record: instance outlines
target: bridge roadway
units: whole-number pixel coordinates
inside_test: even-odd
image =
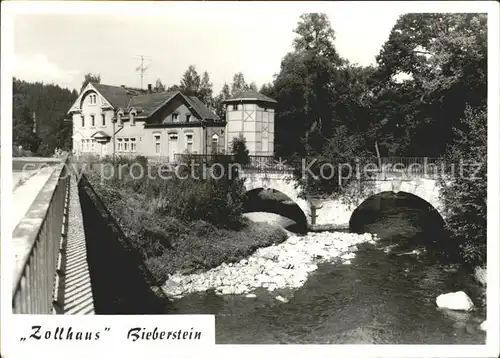
[[[47,168],[30,173],[14,188],[13,233],[12,238],[14,258],[14,270],[12,291],[13,297],[13,313],[71,314],[94,314],[96,310],[89,263],[88,240],[85,236],[81,197],[76,176],[64,157],[60,160],[48,160],[51,165]],[[300,188],[288,169],[257,165],[263,161],[271,164],[271,158],[253,158],[254,164],[246,167],[243,174],[247,191],[263,188],[273,188],[286,195],[302,209],[310,229],[326,229],[345,228],[354,209],[370,196],[385,191],[406,191],[421,198],[440,211],[441,207],[436,180],[422,175],[415,175],[404,180],[395,176],[378,176],[371,186],[364,188],[354,186],[345,191],[343,197],[310,197],[304,200],[300,195]]]
[[[13,158],[13,167],[20,167],[28,161],[34,163],[47,162],[48,166],[41,168],[22,170],[16,168],[17,178],[23,178],[13,190],[13,200],[12,222],[13,226],[12,243],[14,258],[13,293],[13,313],[74,314],[94,314],[94,306],[90,276],[87,260],[86,241],[75,173],[68,172],[65,166],[65,157],[60,160],[53,160],[49,158]]]

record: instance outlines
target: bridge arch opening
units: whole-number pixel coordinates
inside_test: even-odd
[[[441,251],[445,247],[451,251],[450,243],[445,228],[445,221],[438,211],[429,202],[418,196],[407,192],[400,192],[384,191],[369,197],[365,200],[352,212],[349,224],[350,231],[358,233],[368,232],[377,234],[381,240],[403,249],[417,246],[432,247]]]
[[[279,217],[273,218],[278,224],[284,226],[287,230],[298,233],[307,233],[307,220],[306,215],[299,205],[288,196],[279,190],[270,188],[254,188],[246,192],[243,207],[243,212],[246,214],[262,213],[264,215],[267,213],[279,215]],[[259,216],[259,221],[264,218]]]

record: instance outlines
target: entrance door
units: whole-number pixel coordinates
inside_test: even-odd
[[[170,162],[174,162],[175,160],[175,155],[177,150],[178,140],[178,135],[176,134],[169,134],[169,144],[168,148],[169,152],[169,160]]]

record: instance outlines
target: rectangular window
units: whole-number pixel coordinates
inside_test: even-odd
[[[85,118],[83,114],[81,117],[81,123],[82,127],[85,127]]]
[[[94,127],[95,127],[95,115],[91,115],[91,126]]]
[[[191,134],[186,134],[186,148],[188,153],[192,153],[193,147],[193,134],[189,133]]]
[[[95,141],[96,143],[95,139],[92,139],[91,142],[91,152],[94,153],[95,151]]]
[[[108,151],[107,150],[107,144],[105,143],[101,144],[103,145],[102,149],[102,153],[105,155],[106,155]]]
[[[102,126],[105,126],[106,125],[106,121],[105,114],[101,114],[102,124]]]
[[[189,122],[191,118],[191,114],[186,114],[186,122]]]
[[[85,140],[82,139],[80,143],[80,146],[81,152],[84,152],[84,144]]]
[[[136,138],[130,138],[130,151],[132,152],[136,152]]]
[[[117,151],[122,152],[123,150],[123,142],[122,138],[118,138],[117,141],[118,142]]]
[[[238,104],[233,104],[233,110],[238,110]]]
[[[156,135],[154,136],[155,146],[155,153],[160,154],[160,135]]]
[[[217,153],[218,151],[218,143],[219,139],[217,135],[215,133],[213,137],[212,135],[212,153]]]
[[[179,114],[178,113],[174,113],[173,112],[172,117],[173,122],[178,122],[179,118]]]
[[[129,138],[125,138],[123,139],[124,141],[124,146],[123,150],[124,152],[128,152],[129,150]]]

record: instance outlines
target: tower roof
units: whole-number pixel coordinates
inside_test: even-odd
[[[230,98],[224,101],[223,103],[228,103],[244,101],[255,101],[273,103],[277,103],[277,101],[256,91],[240,91]]]

